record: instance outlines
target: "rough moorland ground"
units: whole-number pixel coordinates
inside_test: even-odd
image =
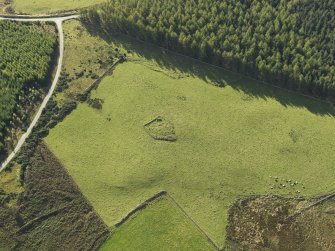
[[[40,14],[60,12],[64,11],[75,10],[86,7],[94,5],[105,1],[103,0],[48,0],[35,0],[31,1],[21,0],[13,0],[12,6],[16,13],[33,14]]]
[[[135,251],[140,250],[152,251],[159,250],[165,251],[176,250],[184,250],[213,251],[217,250],[215,246],[207,240],[206,236],[201,232],[199,230],[190,219],[186,217],[182,211],[169,196],[164,196],[151,203],[144,209],[139,211],[122,225],[113,231],[111,236],[101,248],[102,251],[119,250]]]
[[[91,34],[76,20],[65,21],[63,25],[64,29],[65,45],[63,65],[63,73],[66,77],[68,88],[58,95],[57,97],[59,101],[63,100],[75,98],[77,94],[83,93],[92,83],[99,76],[103,74],[106,70],[118,57],[118,50],[115,45],[112,45],[93,34]]]
[[[276,89],[247,78],[208,66],[121,37],[122,38],[110,38],[109,42],[129,50],[128,57],[129,62],[117,66],[112,75],[105,78],[97,90],[93,92],[92,97],[103,100],[102,110],[97,110],[84,103],[79,105],[77,109],[53,130],[46,140],[51,149],[60,159],[84,193],[108,225],[112,225],[134,207],[156,192],[164,189],[171,193],[196,222],[217,242],[223,245],[229,205],[235,201],[236,197],[253,194],[277,194],[310,196],[330,191],[334,188],[333,164],[335,160],[333,152],[335,139],[334,108],[330,105],[282,90]],[[148,135],[143,126],[159,116],[166,118],[173,123],[178,140],[174,142],[157,141]],[[275,184],[276,175],[282,179],[298,181],[297,185],[280,186]]]
[[[315,197],[313,200],[295,199],[291,199],[277,196],[254,196],[249,198],[238,200],[231,208],[229,214],[229,225],[227,229],[228,239],[234,243],[240,243],[239,248],[244,248],[247,250],[304,250],[308,251],[317,250],[335,250],[335,241],[334,237],[335,231],[335,203],[334,199],[313,207],[293,217],[295,213],[320,199]]]
[[[108,230],[100,218],[94,211],[84,198],[71,178],[48,148],[42,144],[37,149],[26,172],[24,183],[24,191],[20,196],[16,195],[22,191],[12,190],[18,186],[14,178],[16,174],[11,175],[7,173],[1,174],[2,180],[7,179],[7,185],[4,190],[14,192],[15,197],[18,197],[17,202],[14,198],[8,205],[7,203],[0,205],[0,250],[96,250],[104,241],[107,238]],[[8,183],[12,183],[10,188]],[[5,185],[1,182],[1,186]]]

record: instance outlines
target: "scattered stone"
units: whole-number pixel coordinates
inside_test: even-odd
[[[144,126],[145,131],[153,138],[157,140],[170,141],[172,142],[177,140],[177,137],[175,131],[174,125],[168,120],[160,116],[158,116],[158,117],[146,124]]]
[[[182,101],[186,101],[188,99],[184,96],[177,96],[177,99]]]

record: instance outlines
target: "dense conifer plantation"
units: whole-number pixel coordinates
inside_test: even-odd
[[[22,96],[25,89],[40,87],[47,84],[46,81],[48,75],[53,54],[57,45],[57,41],[54,32],[45,31],[41,25],[35,25],[11,22],[7,21],[0,21],[0,110],[0,156],[4,151],[4,139],[5,129],[10,122],[11,118],[15,115],[15,106],[18,100],[22,100],[28,97]]]
[[[83,12],[83,21],[93,25],[98,25],[106,32],[124,33],[132,36],[213,64],[219,65],[244,74],[281,86],[306,93],[330,99],[335,99],[335,2],[331,0],[319,1],[315,0],[190,0],[113,0]]]

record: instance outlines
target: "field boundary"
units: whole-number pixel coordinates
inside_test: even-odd
[[[106,230],[103,232],[102,232],[100,236],[96,238],[95,242],[92,245],[91,250],[99,250],[99,249],[104,243],[108,238],[110,233],[110,229],[109,227],[102,218],[101,216],[95,209],[91,203],[81,190],[78,185],[70,174],[67,169],[59,159],[52,151],[44,140],[42,140],[40,144],[43,144],[52,156],[54,158],[57,160],[64,171],[68,176],[71,181],[72,181],[72,185],[76,188],[92,211],[100,220],[102,224],[104,224]],[[106,237],[99,245],[99,239],[101,239],[105,236],[103,235],[106,235]],[[94,249],[92,248],[96,247],[96,249]]]
[[[98,215],[100,219],[105,225],[108,228],[107,224],[104,221],[100,215],[100,214],[97,213],[95,209],[90,202],[82,192],[78,185],[75,181],[72,176],[68,171],[67,169],[60,160],[54,153],[50,148],[47,143],[43,140],[42,140],[40,144],[44,144],[42,145],[49,151],[53,158],[54,158],[59,162],[62,167],[64,171],[72,181],[73,185],[81,194],[85,199],[88,205],[91,207],[92,211]]]
[[[199,231],[204,235],[211,244],[215,246],[216,249],[220,251],[225,249],[221,249],[211,238],[206,232],[206,231],[201,228],[191,217],[175,199],[169,194],[166,195],[171,199],[171,200],[183,213],[186,217],[187,218],[195,225],[198,230]]]
[[[181,206],[167,191],[163,190],[159,192],[150,197],[146,200],[138,205],[119,221],[115,224],[113,225],[117,228],[118,228],[128,221],[131,217],[148,206],[153,202],[160,198],[164,196],[168,197],[173,203],[184,215],[184,216],[192,222],[200,233],[206,237],[208,242],[212,244],[218,251],[220,251],[225,250],[220,248],[200,226],[193,220]]]
[[[122,35],[146,45],[155,46],[156,48],[160,48],[162,50],[167,51],[172,54],[192,60],[209,66],[235,74],[245,77],[245,78],[259,82],[261,84],[274,87],[275,88],[294,94],[302,96],[308,98],[333,106],[335,105],[335,103],[332,101],[320,98],[316,96],[305,94],[301,92],[288,89],[256,78],[237,72],[228,69],[221,66],[216,65],[208,63],[199,59],[194,58],[180,53],[163,47],[153,43],[136,38],[127,34],[121,33]]]
[[[96,89],[103,79],[104,78],[108,75],[112,73],[113,70],[117,65],[118,64],[124,61],[125,59],[120,57],[109,67],[105,70],[105,72],[101,75],[92,83],[80,94],[79,95],[84,97],[85,101],[86,100],[88,96],[93,89]]]
[[[313,203],[310,205],[301,209],[297,212],[292,215],[287,217],[285,220],[286,221],[294,220],[294,219],[298,217],[305,212],[313,207],[314,207],[323,203],[334,198],[335,198],[335,192],[330,194],[329,194]]]
[[[16,233],[16,234],[20,234],[24,233],[24,232],[29,230],[30,228],[34,228],[35,225],[42,222],[46,220],[50,217],[52,217],[69,208],[71,206],[69,205],[65,206],[64,206],[58,209],[56,209],[50,212],[43,215],[37,217],[29,221],[20,228],[18,230]]]
[[[5,18],[25,19],[29,19],[44,18],[56,18],[67,17],[72,16],[78,14],[78,11],[73,10],[73,11],[64,12],[60,13],[48,14],[40,14],[36,15],[22,14],[0,14],[0,17]]]
[[[116,229],[117,228],[124,224],[128,219],[139,211],[146,208],[150,203],[165,195],[167,195],[167,191],[163,190],[155,194],[143,202],[141,203],[132,210],[125,216],[119,221],[115,224]]]

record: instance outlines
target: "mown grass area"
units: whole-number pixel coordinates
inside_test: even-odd
[[[16,13],[33,14],[43,14],[59,12],[79,9],[95,5],[96,4],[104,2],[106,0],[34,0],[30,1],[22,0],[13,0],[12,6]]]
[[[168,251],[176,250],[180,251],[185,250],[213,251],[217,250],[215,246],[207,240],[206,236],[202,233],[199,230],[190,219],[185,216],[185,215],[170,198],[165,196],[158,199],[144,209],[139,211],[127,221],[113,232],[111,236],[105,243],[100,250],[103,251],[116,250],[114,251],[121,250],[133,251],[140,250],[153,251],[157,250]]]
[[[253,194],[274,194],[311,196],[333,190],[335,186],[333,167],[335,160],[333,152],[335,145],[335,128],[334,109],[331,105],[266,85],[233,73],[178,56],[152,46],[147,46],[124,37],[102,40],[96,37],[99,43],[112,43],[129,51],[128,56],[129,61],[116,67],[112,75],[105,78],[91,97],[104,100],[101,110],[95,109],[84,103],[79,105],[77,109],[53,130],[46,139],[47,143],[65,166],[81,189],[107,224],[111,226],[146,198],[163,189],[172,194],[191,217],[220,245],[224,245],[228,208],[237,197]],[[159,116],[163,117],[173,124],[177,140],[173,142],[156,140],[149,135],[143,126]],[[294,181],[294,185],[283,184],[284,179]]]

